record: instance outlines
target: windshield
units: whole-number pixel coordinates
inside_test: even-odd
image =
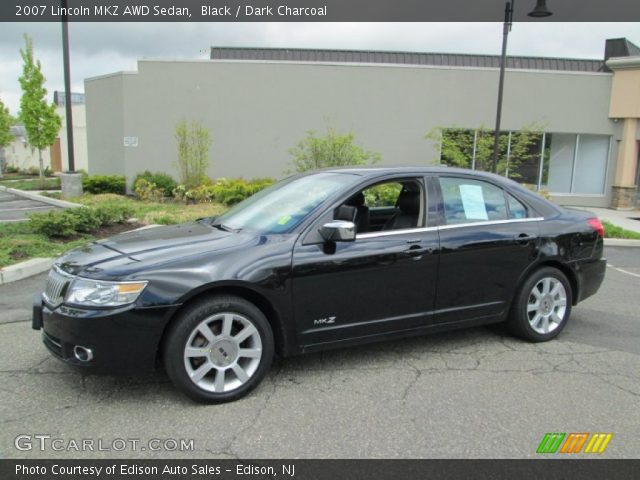
[[[215,224],[229,230],[241,230],[245,229],[258,231],[262,233],[281,233],[288,232],[296,226],[330,196],[354,180],[353,175],[336,173],[319,173],[312,175],[282,181],[254,195],[240,203],[226,213],[215,220]]]

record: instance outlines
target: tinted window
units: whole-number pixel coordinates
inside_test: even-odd
[[[510,218],[514,219],[527,218],[528,216],[528,210],[521,202],[511,195],[507,194],[508,203],[509,207]]]
[[[355,181],[354,177],[348,174],[330,173],[318,173],[311,175],[285,180],[257,193],[237,205],[223,215],[217,218],[216,222],[232,229],[240,230],[245,229],[257,231],[264,233],[280,233],[287,232],[296,226],[331,195],[338,190]]]
[[[443,196],[446,225],[507,219],[507,212],[504,194],[503,190],[487,182],[461,178],[439,178]]]

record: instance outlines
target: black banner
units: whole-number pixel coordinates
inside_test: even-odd
[[[352,480],[421,479],[430,480],[450,478],[489,479],[493,480],[508,479],[526,480],[531,479],[636,479],[640,470],[640,460],[599,460],[583,459],[561,460],[542,459],[526,460],[136,460],[0,460],[0,477],[4,480],[24,480],[28,479],[49,480],[131,479],[136,478],[148,480],[216,479],[225,480],[279,478],[325,480],[347,479]]]
[[[161,0],[3,0],[0,4],[0,21],[52,22],[62,20],[66,14],[68,21],[75,22],[173,21],[186,22],[329,22],[402,22],[473,21],[478,22],[503,21],[506,0]],[[553,14],[541,20],[546,21],[579,22],[631,22],[640,20],[640,2],[636,0],[587,1],[583,0],[546,0],[547,8]],[[536,0],[520,0],[515,4],[514,21],[542,21],[527,15],[536,7]]]

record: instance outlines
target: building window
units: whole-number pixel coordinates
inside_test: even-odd
[[[611,146],[611,136],[586,134],[539,133],[511,131],[501,133],[499,154],[498,173],[538,190],[545,189],[554,194],[601,195],[605,194],[607,173]],[[441,163],[451,166],[488,171],[492,167],[493,132],[482,130],[460,129],[443,129],[440,156]]]

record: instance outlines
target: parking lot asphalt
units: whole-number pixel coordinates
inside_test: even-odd
[[[56,208],[48,204],[17,196],[7,192],[0,191],[0,222],[9,222],[25,220],[27,219],[29,213],[37,212],[41,212]]]
[[[247,397],[234,403],[206,406],[196,404],[176,392],[164,374],[130,377],[83,375],[50,357],[29,324],[31,295],[43,286],[44,275],[0,287],[0,458],[10,458],[314,458],[531,458],[546,432],[606,432],[614,435],[602,458],[637,458],[640,454],[640,295],[640,249],[606,248],[610,265],[601,292],[574,308],[570,322],[557,340],[540,344],[530,344],[508,336],[501,327],[479,328],[278,360],[264,382]],[[60,451],[16,450],[13,440],[20,435],[43,434],[62,439]],[[113,448],[115,439],[140,440],[136,449],[77,452],[68,441],[101,440],[103,447]],[[151,439],[193,439],[193,451],[151,451],[146,446]]]

